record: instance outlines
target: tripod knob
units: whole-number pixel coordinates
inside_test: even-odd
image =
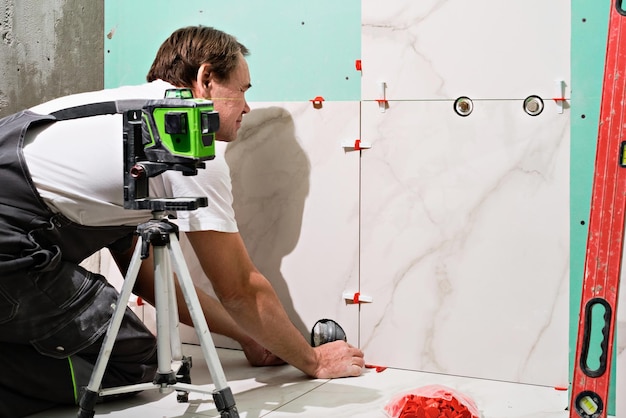
[[[163,247],[170,243],[170,233],[178,233],[178,227],[174,224],[170,222],[165,218],[160,219],[154,219],[140,225],[137,230],[137,234],[141,236],[142,240],[141,255],[141,259],[146,259],[149,255],[149,247],[150,245]]]

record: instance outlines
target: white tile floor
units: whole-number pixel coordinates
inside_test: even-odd
[[[419,387],[435,384],[445,385],[458,391],[473,399],[484,418],[567,418],[568,392],[553,388],[416,372],[389,368],[378,373],[375,369],[366,369],[362,377],[328,380],[308,378],[291,366],[260,368],[249,367],[242,352],[235,350],[217,349],[229,386],[234,394],[240,417],[253,418],[267,417],[271,418],[300,416],[311,417],[386,417],[383,408],[394,396]],[[219,417],[211,396],[191,392],[189,403],[177,403],[175,393],[162,394],[155,390],[148,390],[131,399],[96,405],[96,417],[188,418]],[[199,346],[184,345],[184,353],[193,357],[192,382],[212,391],[211,379]],[[31,416],[31,418],[57,418],[76,417],[76,408],[59,408]]]

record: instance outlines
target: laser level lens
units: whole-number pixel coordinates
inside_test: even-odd
[[[201,133],[204,135],[211,133],[217,132],[219,128],[219,117],[217,113],[211,112],[201,112]]]
[[[188,131],[188,123],[187,114],[183,112],[169,112],[165,114],[165,129],[166,133],[171,134],[186,134]]]
[[[190,99],[194,98],[191,89],[167,89],[165,93],[165,98]]]
[[[209,132],[210,125],[209,122],[208,114],[204,113],[202,113],[201,118],[201,128],[202,134],[208,134]]]

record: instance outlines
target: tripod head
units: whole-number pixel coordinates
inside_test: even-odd
[[[219,128],[219,114],[214,110],[212,101],[201,99],[194,99],[190,89],[172,89],[167,91],[164,99],[148,101],[141,109],[127,110],[123,115],[124,167],[124,209],[161,211],[172,210],[194,210],[208,205],[207,197],[177,198],[149,198],[149,178],[159,175],[168,170],[176,170],[187,176],[197,175],[197,170],[205,167],[204,161],[213,159],[215,155],[215,133]]]

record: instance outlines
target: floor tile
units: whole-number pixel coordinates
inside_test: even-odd
[[[308,378],[291,366],[260,368],[249,367],[241,351],[224,349],[218,349],[221,365],[225,372],[228,385],[233,391],[241,418],[321,417],[325,416],[387,418],[383,408],[395,397],[428,385],[443,385],[468,397],[474,401],[483,418],[567,418],[568,393],[554,388],[419,372],[388,368],[379,372],[373,368],[365,369],[364,374],[357,378],[336,379],[330,380]],[[121,418],[132,417],[153,418],[202,418],[219,416],[211,396],[191,392],[189,403],[177,403],[175,393],[162,394],[155,390],[148,390],[131,399],[96,405],[96,417]],[[184,352],[193,357],[192,380],[194,384],[208,390],[213,388],[206,364],[198,346],[185,345]],[[57,408],[29,418],[59,418],[76,417],[76,408]]]

